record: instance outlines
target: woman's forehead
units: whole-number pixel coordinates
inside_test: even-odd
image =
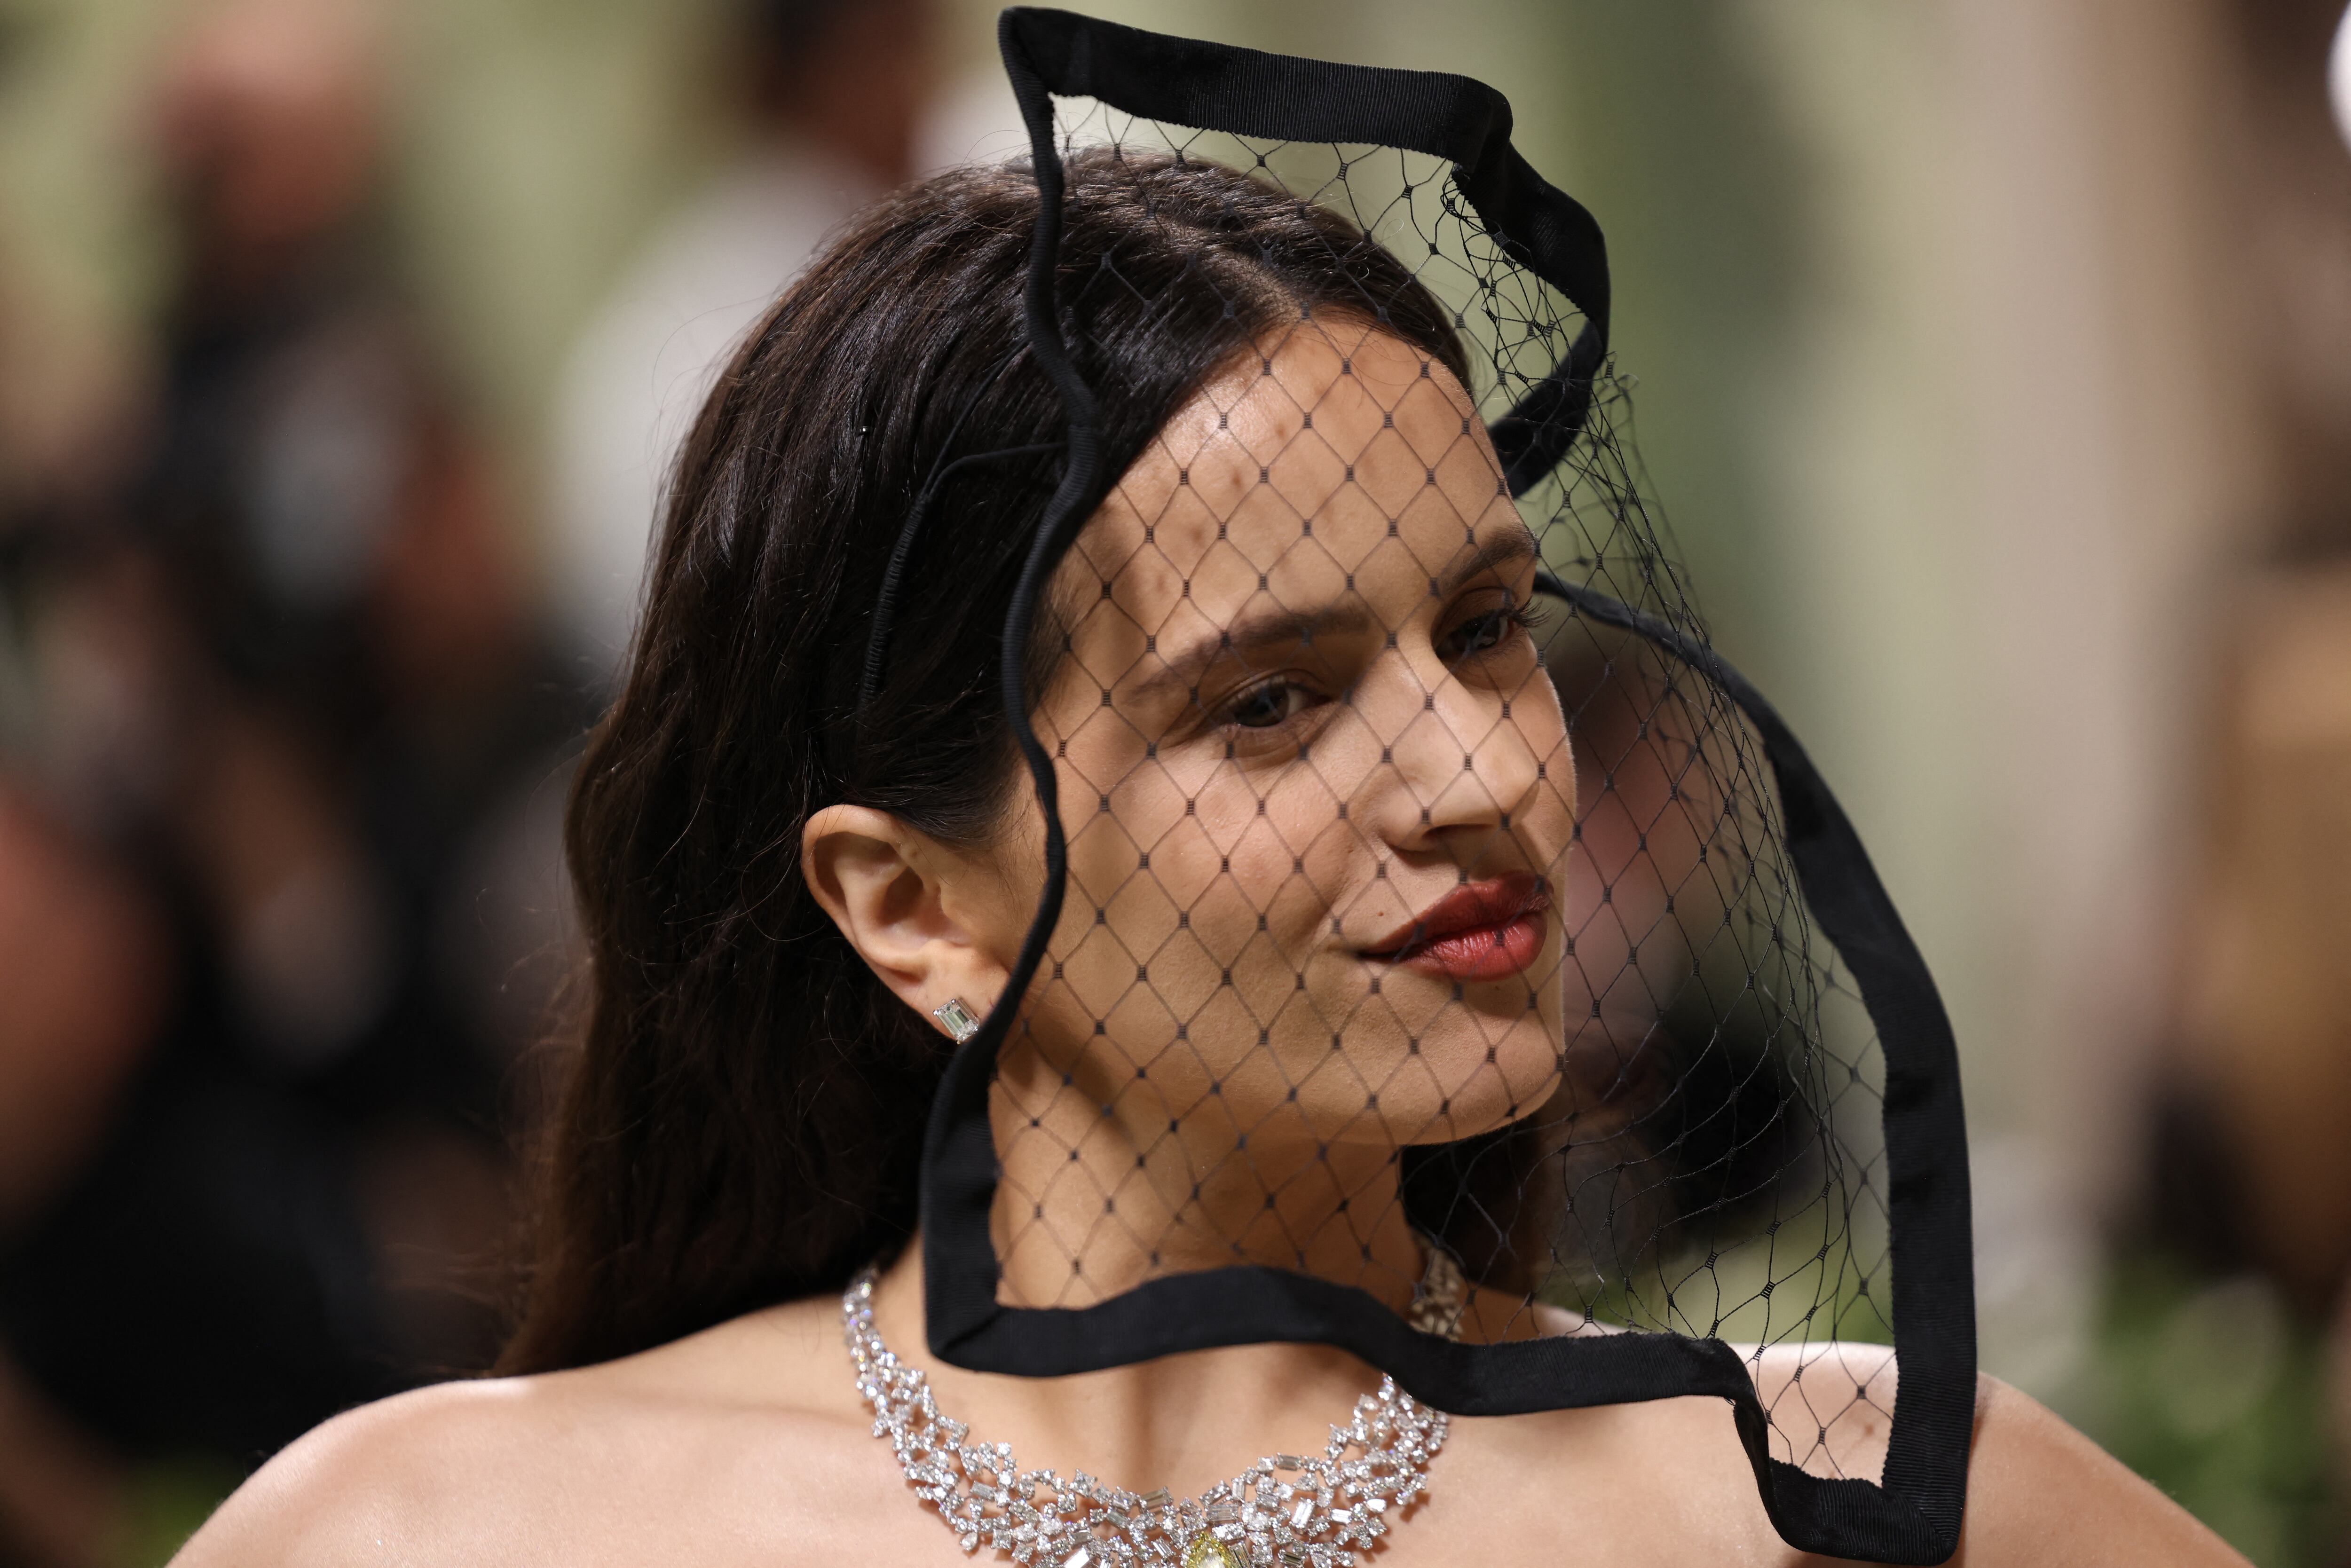
[[[1225,367],[1183,406],[1122,478],[1081,538],[1072,569],[1090,572],[1127,606],[1187,601],[1193,614],[1231,613],[1257,591],[1319,600],[1342,591],[1362,596],[1391,622],[1413,612],[1464,556],[1494,547],[1495,535],[1525,531],[1471,398],[1443,363],[1397,337],[1345,319],[1297,321]]]

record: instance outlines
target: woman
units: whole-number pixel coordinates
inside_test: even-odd
[[[1249,1343],[1051,1379],[970,1373],[928,1354],[915,1197],[925,1113],[956,1038],[1000,999],[1037,905],[1046,830],[997,709],[996,637],[1050,482],[1061,406],[1024,340],[1019,298],[1038,195],[1025,170],[960,171],[902,194],[851,229],[776,308],[716,392],[684,455],[629,684],[585,761],[569,837],[595,966],[588,1040],[558,1134],[538,1271],[502,1379],[429,1389],[342,1416],[274,1459],[188,1546],[184,1563],[939,1562],[971,1551],[908,1484],[906,1429],[928,1418],[894,1355],[977,1440],[1124,1489],[1124,1506],[1196,1496],[1270,1453],[1267,1478],[1298,1471],[1379,1375],[1323,1345]],[[1458,1284],[1399,1193],[1404,1149],[1489,1136],[1574,1088],[1563,1057],[1576,803],[1566,725],[1530,632],[1538,554],[1477,419],[1452,314],[1336,219],[1213,164],[1071,158],[1060,262],[1113,485],[1054,574],[1026,655],[1033,727],[1051,757],[1068,841],[1068,896],[992,1091],[1000,1176],[990,1223],[1008,1302],[1082,1307],[1169,1272],[1257,1260],[1354,1286],[1468,1344],[1600,1330],[1510,1290]],[[1595,1562],[1790,1562],[1721,1402],[1683,1398],[1449,1422],[1389,1395],[1395,1487],[1349,1518],[1392,1563],[1516,1561],[1572,1548]],[[2233,1561],[2216,1539],[2028,1400],[1988,1381],[1979,1400],[1964,1561]],[[1886,1353],[1854,1346],[1815,1457],[1841,1474],[1876,1475],[1895,1388]],[[1811,1397],[1783,1357],[1758,1357],[1765,1405]],[[1234,1536],[1175,1540],[1190,1568],[1245,1559]],[[917,570],[891,563],[910,508],[926,507]],[[886,578],[896,631],[871,635]],[[1013,455],[950,469],[948,453]]]

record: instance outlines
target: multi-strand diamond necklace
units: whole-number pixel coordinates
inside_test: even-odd
[[[1428,1466],[1447,1437],[1447,1417],[1416,1402],[1384,1376],[1377,1393],[1358,1398],[1350,1423],[1333,1426],[1322,1457],[1274,1454],[1195,1498],[1175,1499],[1165,1487],[1137,1495],[1078,1472],[1065,1480],[1051,1470],[1019,1470],[1008,1443],[970,1444],[968,1426],[939,1413],[924,1373],[897,1359],[872,1324],[873,1268],[852,1281],[842,1300],[844,1330],[861,1393],[875,1413],[874,1436],[887,1437],[918,1498],[938,1510],[967,1554],[984,1543],[1009,1554],[1023,1568],[1348,1568],[1388,1530],[1391,1515],[1425,1493]],[[1430,1276],[1411,1315],[1416,1327],[1450,1335],[1460,1321],[1466,1287],[1447,1256],[1432,1251]]]

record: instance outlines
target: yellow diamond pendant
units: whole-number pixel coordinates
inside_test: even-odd
[[[1194,1537],[1187,1547],[1182,1568],[1245,1568],[1242,1559],[1208,1530],[1203,1530]]]

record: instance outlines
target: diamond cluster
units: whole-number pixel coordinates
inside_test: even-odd
[[[1392,1514],[1425,1493],[1428,1466],[1446,1438],[1447,1417],[1416,1402],[1384,1377],[1377,1393],[1359,1398],[1348,1425],[1333,1427],[1322,1457],[1274,1454],[1196,1498],[1174,1499],[1164,1487],[1141,1495],[1107,1485],[1081,1471],[1065,1479],[1051,1470],[1019,1470],[1008,1443],[971,1444],[967,1427],[939,1413],[924,1373],[898,1360],[875,1332],[872,1302],[875,1273],[869,1268],[843,1295],[844,1329],[861,1393],[875,1413],[874,1436],[887,1438],[916,1495],[941,1512],[968,1554],[984,1544],[1008,1553],[1023,1568],[1348,1568],[1388,1530]]]

